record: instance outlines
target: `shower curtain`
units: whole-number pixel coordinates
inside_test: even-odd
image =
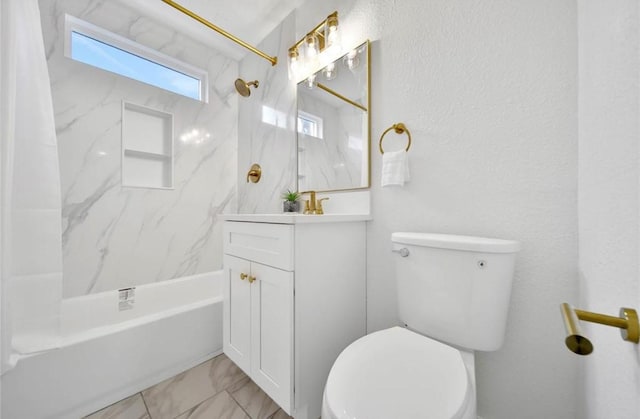
[[[59,346],[60,332],[60,310],[62,294],[61,201],[57,146],[50,84],[43,42],[38,0],[2,0],[0,16],[0,81],[1,149],[0,240],[1,342],[1,373],[14,366],[18,355],[42,351]]]

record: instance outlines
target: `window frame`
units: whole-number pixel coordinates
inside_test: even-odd
[[[323,124],[323,118],[319,116],[300,110],[298,110],[296,121],[297,129],[296,128],[297,133],[300,133],[306,136],[319,139],[324,139]],[[300,119],[304,119],[308,121],[313,122],[316,126],[316,130],[318,135],[306,134],[300,131],[301,129]]]
[[[208,103],[208,75],[207,71],[194,66],[129,39],[71,15],[65,13],[64,54],[68,58],[73,59],[72,52],[72,33],[75,32],[131,54],[152,62],[200,81],[199,92],[201,97],[198,99],[168,90],[156,85],[139,80],[133,79],[176,94],[206,103]],[[119,73],[113,73],[122,77],[131,78]],[[77,62],[82,61],[73,60]]]

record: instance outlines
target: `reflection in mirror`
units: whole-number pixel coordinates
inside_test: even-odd
[[[298,141],[298,190],[310,190],[321,191],[366,188],[370,187],[370,179],[369,92],[369,42],[367,41],[300,83],[297,88],[298,114],[297,119]]]

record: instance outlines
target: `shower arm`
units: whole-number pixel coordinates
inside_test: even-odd
[[[256,54],[269,61],[274,67],[277,63],[277,56],[272,57],[238,38],[230,33],[208,21],[197,14],[177,3],[171,0],[162,0],[163,2],[179,11],[204,25]]]

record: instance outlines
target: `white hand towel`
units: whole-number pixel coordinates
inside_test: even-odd
[[[393,152],[384,152],[382,157],[382,167],[381,186],[383,187],[393,185],[402,186],[410,180],[408,160],[408,153],[404,150]]]

